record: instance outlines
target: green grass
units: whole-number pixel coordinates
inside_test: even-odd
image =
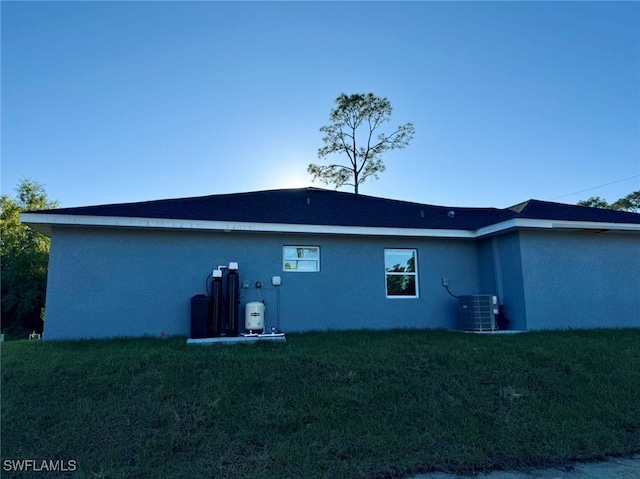
[[[435,331],[352,332],[289,335],[287,343],[205,347],[185,345],[185,339],[58,342],[20,341],[2,344],[2,459],[74,459],[78,466],[74,478],[394,478],[436,470],[463,473],[544,465],[568,460],[595,459],[610,455],[628,455],[640,451],[640,329],[554,332],[494,336]],[[58,477],[41,472],[33,477]]]

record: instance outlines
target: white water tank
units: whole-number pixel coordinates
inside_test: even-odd
[[[245,311],[245,329],[249,331],[260,331],[264,330],[264,313],[265,307],[262,302],[251,302],[246,304]]]

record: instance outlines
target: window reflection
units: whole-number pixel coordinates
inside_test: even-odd
[[[386,287],[387,297],[418,297],[417,290],[416,250],[410,249],[385,249],[385,261]]]

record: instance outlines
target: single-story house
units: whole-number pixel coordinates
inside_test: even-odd
[[[266,325],[286,332],[361,329],[418,328],[458,329],[460,303],[445,290],[444,283],[454,295],[496,294],[512,330],[640,327],[640,214],[533,200],[506,209],[443,207],[314,188],[300,188],[48,210],[21,214],[22,222],[51,238],[44,339],[66,339],[178,335],[189,336],[191,297],[205,292],[210,275],[218,266],[239,263],[241,319],[245,303],[264,300]]]

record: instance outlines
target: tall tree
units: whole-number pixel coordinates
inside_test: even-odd
[[[612,208],[615,209],[633,212],[640,213],[640,190],[638,190],[618,200],[611,205]]]
[[[610,209],[640,213],[640,190],[633,192],[626,196],[610,204],[604,199],[598,196],[588,198],[587,200],[582,200],[577,202],[577,205],[590,207]]]
[[[42,331],[42,323],[40,312],[45,303],[46,283],[50,240],[20,222],[20,212],[53,208],[57,206],[57,202],[48,199],[44,187],[35,181],[23,179],[16,189],[17,194],[15,199],[3,194],[0,198],[0,252],[2,281],[1,285],[3,330],[10,332],[19,332],[24,329]]]
[[[581,206],[597,208],[605,208],[603,209],[610,208],[609,204],[604,198],[597,196],[588,198],[587,200],[581,200],[577,202],[577,205]]]
[[[371,94],[353,94],[349,96],[343,93],[335,101],[337,106],[330,113],[331,124],[319,129],[325,134],[323,138],[324,146],[318,149],[319,160],[333,154],[344,154],[348,159],[344,164],[336,163],[328,165],[310,164],[307,169],[314,181],[317,179],[325,184],[334,184],[336,188],[346,185],[353,186],[355,194],[359,194],[359,186],[369,178],[378,178],[378,174],[385,170],[385,166],[381,158],[383,153],[390,150],[406,148],[413,137],[415,130],[410,122],[398,127],[389,135],[378,130],[389,121],[393,110],[387,98],[381,98]]]

